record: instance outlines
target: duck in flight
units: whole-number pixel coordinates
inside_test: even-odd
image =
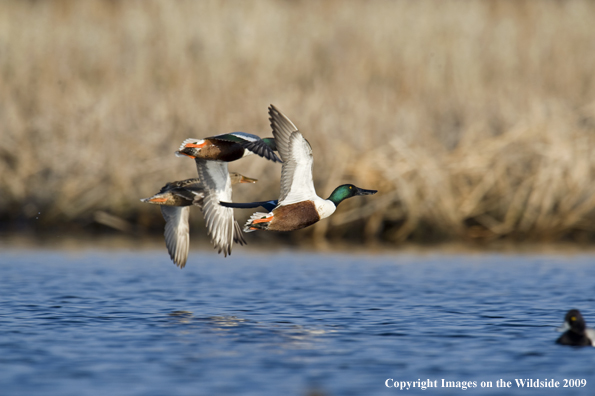
[[[213,194],[224,194],[227,198],[227,192],[209,188],[209,184],[201,183],[199,177],[167,183],[157,194],[149,198],[141,199],[142,202],[160,205],[162,214],[166,222],[164,235],[167,249],[172,260],[178,267],[183,268],[187,260],[189,248],[189,212],[190,206],[195,206],[203,210],[209,231],[214,236],[213,241],[218,248],[226,255],[231,252],[231,243],[224,238],[229,238],[229,231],[224,237],[220,237],[218,228],[223,223],[229,223],[228,213],[223,210],[223,215],[219,219],[217,205],[213,204]],[[228,176],[221,179],[229,179],[229,198],[231,198],[231,185],[242,183],[255,183],[257,179],[250,178],[232,171]],[[246,243],[238,229],[239,225],[235,222],[232,227],[236,230],[233,241],[242,245]],[[209,213],[205,208],[205,201],[209,203]],[[230,221],[233,221],[233,213]]]
[[[222,200],[221,205],[230,208],[245,208],[276,204],[268,213],[257,212],[253,214],[245,224],[244,231],[249,232],[257,230],[282,231],[290,231],[302,229],[315,223],[333,214],[340,203],[344,200],[354,196],[375,194],[377,190],[366,190],[350,184],[341,185],[334,190],[328,199],[323,199],[316,194],[313,182],[312,171],[313,158],[311,146],[291,121],[272,104],[269,111],[271,125],[276,146],[283,162],[282,167],[280,196],[278,201],[255,202],[246,204],[226,202]]]
[[[200,139],[189,138],[184,141],[176,153],[177,157],[185,155],[193,158],[197,158],[214,161],[218,161],[231,162],[252,154],[256,154],[266,159],[276,162],[282,162],[274,152],[277,149],[274,138],[266,138],[262,139],[255,135],[242,132],[234,132],[232,133],[222,134]]]
[[[572,309],[567,312],[563,325],[556,330],[564,332],[557,340],[556,343],[564,345],[577,346],[595,346],[595,330],[590,328],[586,327],[586,323],[580,311],[576,309]]]

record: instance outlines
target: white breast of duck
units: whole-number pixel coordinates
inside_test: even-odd
[[[325,199],[321,198],[317,196],[313,201],[315,205],[316,210],[318,213],[321,219],[328,217],[334,213],[337,207],[332,201]]]

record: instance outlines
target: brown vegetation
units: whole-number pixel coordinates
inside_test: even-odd
[[[292,237],[336,238],[358,236],[392,242],[438,236],[459,238],[582,239],[595,236],[595,3],[590,1],[322,1],[42,1],[1,1],[0,6],[0,216],[5,225],[26,224],[48,228],[63,224],[84,224],[101,218],[127,220],[119,226],[161,229],[159,210],[138,200],[153,194],[166,182],[196,176],[192,161],[172,155],[184,139],[240,130],[270,137],[266,108],[272,102],[288,115],[310,141],[315,154],[314,173],[318,193],[326,198],[337,184],[348,182],[381,192],[372,197],[347,200],[333,217]],[[255,157],[232,163],[229,168],[260,179],[258,185],[237,187],[235,201],[277,198],[280,166]],[[238,211],[240,222],[252,212]]]

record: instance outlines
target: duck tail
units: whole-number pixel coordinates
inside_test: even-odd
[[[263,230],[269,229],[268,228],[270,220],[263,221],[264,219],[268,219],[273,217],[273,213],[256,212],[251,216],[245,224],[243,231],[247,233],[254,231],[258,229]]]

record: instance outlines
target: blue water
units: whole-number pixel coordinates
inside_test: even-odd
[[[595,325],[595,256],[469,255],[376,255],[301,254],[297,252],[262,254],[237,252],[227,258],[208,252],[193,251],[186,269],[180,270],[169,262],[163,249],[153,252],[0,251],[0,395],[345,395],[444,394],[595,395],[595,348],[577,348],[555,345],[556,329],[569,308],[580,308],[588,323]],[[435,381],[439,388],[401,390],[385,387],[387,381]],[[515,379],[559,380],[558,389],[516,388]],[[440,387],[443,381],[475,381],[477,387],[466,389]],[[564,379],[586,379],[585,388],[562,388]],[[508,390],[495,387],[499,379],[513,382]],[[481,388],[481,382],[492,381],[492,388]]]

